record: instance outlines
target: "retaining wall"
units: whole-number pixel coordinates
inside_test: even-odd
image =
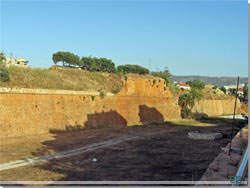
[[[83,92],[56,90],[5,88],[0,88],[0,137],[2,138],[41,134],[57,130],[65,130],[78,129],[86,127],[106,127],[123,126],[138,125],[152,123],[160,123],[166,121],[180,118],[180,109],[178,105],[178,98],[173,96],[166,86],[163,79],[135,77],[129,77],[123,83],[124,87],[117,95],[109,94],[103,97],[99,96],[99,92]],[[194,110],[209,115],[217,115],[230,114],[233,112],[234,100],[204,100],[195,105]]]

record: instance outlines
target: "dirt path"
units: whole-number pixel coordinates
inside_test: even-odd
[[[192,131],[222,132],[226,135],[231,133],[231,124],[220,124],[217,126],[192,126],[167,123],[162,125],[142,126],[128,127],[116,129],[101,129],[83,130],[67,132],[55,132],[49,136],[45,136],[38,139],[21,140],[19,137],[19,142],[13,141],[3,141],[0,153],[3,158],[1,163],[0,180],[3,181],[103,181],[185,181],[198,180],[206,170],[208,166],[228,143],[230,139],[226,137],[220,140],[211,141],[197,140],[192,140],[187,137],[187,132]],[[19,160],[20,163],[7,163]],[[97,159],[97,163],[92,161],[93,157]],[[24,160],[28,158],[32,160]],[[41,163],[45,160],[47,162]]]

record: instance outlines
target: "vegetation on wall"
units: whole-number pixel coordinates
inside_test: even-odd
[[[167,67],[165,67],[164,71],[158,71],[149,73],[153,76],[158,77],[159,77],[165,80],[166,85],[168,86],[171,81],[171,74]]]

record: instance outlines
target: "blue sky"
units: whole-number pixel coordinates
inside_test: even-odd
[[[173,1],[169,0],[155,1],[91,1],[81,0],[61,1],[57,0],[43,1],[39,0],[27,1],[0,0],[1,4],[1,36],[0,48],[8,57],[12,51],[14,56],[26,58],[32,67],[48,67],[52,65],[52,54],[57,51],[69,51],[82,56],[94,56],[111,58],[117,65],[124,64],[138,64],[148,68],[151,61],[150,70],[163,70],[166,65],[172,74],[179,75],[233,76],[248,76],[248,5],[246,0],[221,0]]]

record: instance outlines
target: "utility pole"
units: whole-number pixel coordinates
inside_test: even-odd
[[[234,128],[235,116],[237,103],[238,93],[239,79],[239,75],[237,81],[236,95],[235,93],[236,97],[235,95],[235,101],[234,110],[233,119],[231,131],[231,141],[230,142],[228,155],[230,156],[231,152],[231,147],[233,136]]]
[[[151,57],[149,60],[149,72],[151,69]]]

